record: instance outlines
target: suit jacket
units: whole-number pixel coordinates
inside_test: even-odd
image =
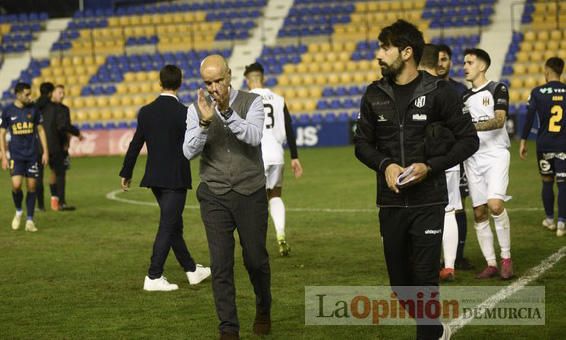
[[[51,102],[46,103],[42,102],[38,107],[43,117],[43,123],[50,155],[63,155],[66,150],[68,142],[68,133],[79,137],[80,131],[75,126],[71,125],[69,108],[65,105]]]
[[[156,100],[140,109],[138,116],[138,122],[136,130],[125,157],[120,176],[124,178],[131,178],[136,161],[143,144],[146,143],[148,154],[144,175],[139,186],[173,189],[191,189],[191,181],[190,162],[184,157],[182,149],[186,127],[187,107],[178,101],[176,97],[161,94]]]

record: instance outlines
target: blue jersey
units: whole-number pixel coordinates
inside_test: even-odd
[[[14,160],[21,160],[36,161],[38,157],[38,145],[39,141],[37,137],[37,126],[42,123],[40,114],[32,105],[20,109],[13,104],[5,108],[2,114],[0,127],[8,130],[11,136],[9,146],[10,158]]]
[[[566,117],[563,116],[566,112],[566,84],[559,81],[551,81],[544,85],[534,88],[531,93],[528,103],[528,107],[526,121],[521,138],[527,139],[533,124],[535,114],[538,115],[540,126],[537,135],[537,152],[566,152]]]

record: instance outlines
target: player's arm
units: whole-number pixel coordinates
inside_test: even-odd
[[[494,118],[490,119],[486,121],[476,123],[475,126],[477,131],[488,131],[497,129],[502,128],[505,124],[506,118],[509,108],[509,96],[507,88],[504,84],[498,84],[494,92]]]
[[[37,131],[43,151],[42,158],[42,164],[46,166],[49,162],[49,153],[46,135],[42,124],[37,125]]]
[[[1,127],[0,130],[0,155],[2,163],[2,169],[5,170],[8,168],[8,162],[6,148],[6,133],[7,131],[5,127]]]
[[[143,132],[143,110],[138,115],[138,120],[136,129],[133,137],[130,143],[124,159],[123,166],[121,170],[119,175],[121,178],[121,186],[124,191],[128,189],[130,185],[133,172],[137,159],[142,147],[145,142],[145,138]]]
[[[533,125],[535,117],[536,112],[535,89],[530,94],[528,102],[526,119],[521,136],[520,144],[519,149],[519,154],[521,159],[525,160],[527,156],[527,140]]]
[[[294,174],[296,178],[301,177],[303,172],[302,166],[298,158],[298,152],[296,144],[296,139],[292,127],[292,120],[286,104],[284,104],[284,110],[283,108],[286,135],[288,147],[289,147],[291,155],[291,167]]]

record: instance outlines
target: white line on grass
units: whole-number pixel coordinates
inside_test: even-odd
[[[475,307],[476,310],[479,310],[478,316],[483,316],[484,312],[485,311],[494,307],[495,305],[511,296],[522,289],[531,282],[541,276],[545,272],[551,268],[561,259],[566,255],[566,246],[564,246],[545,259],[537,266],[529,270],[515,282],[503,288],[497,293],[493,295]],[[449,323],[453,335],[467,324],[473,320],[473,318],[465,319],[462,316],[454,320]]]
[[[340,213],[377,213],[377,208],[368,209],[358,208],[286,208],[286,211],[295,212],[317,212]],[[124,192],[121,190],[116,190],[106,194],[107,199],[121,202],[131,204],[149,206],[158,206],[156,202],[139,201],[130,199],[125,199],[117,195]],[[506,210],[510,212],[517,211],[539,211],[543,208],[526,208],[507,208]],[[199,205],[186,205],[185,207],[189,209],[199,209]]]

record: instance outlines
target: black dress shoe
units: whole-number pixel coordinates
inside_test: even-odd
[[[271,325],[270,314],[268,313],[262,313],[258,311],[256,311],[256,316],[253,325],[253,333],[257,335],[265,335],[269,334],[271,329]]]
[[[221,331],[219,340],[239,340],[239,333],[235,332],[222,332]]]

